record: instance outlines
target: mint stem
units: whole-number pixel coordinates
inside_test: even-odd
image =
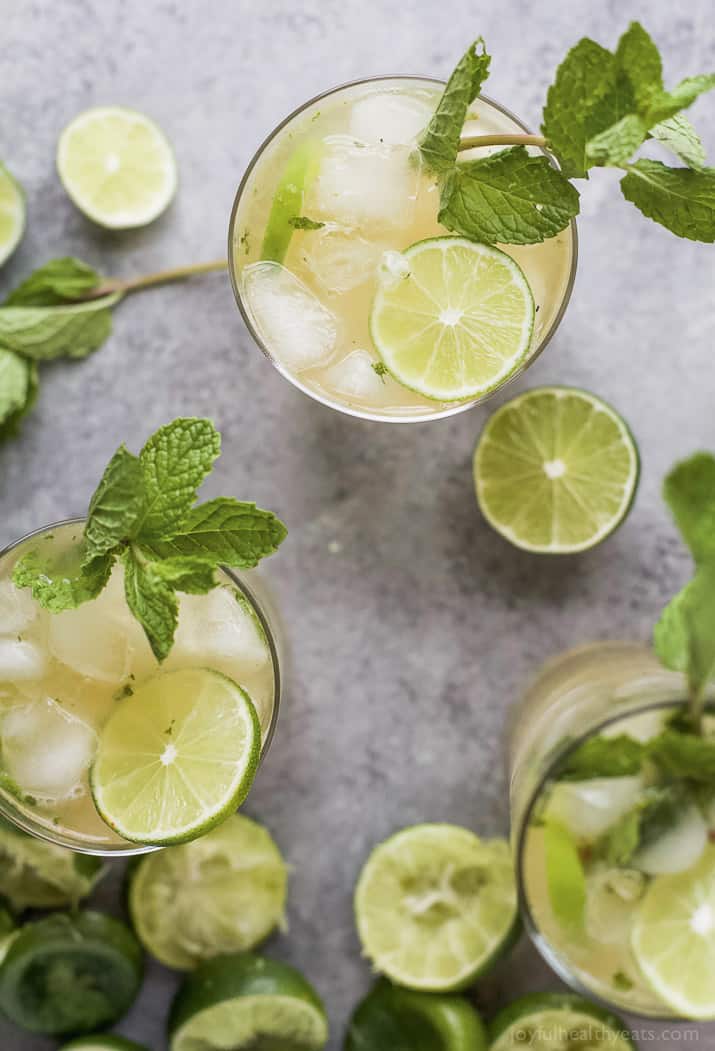
[[[131,280],[107,279],[81,299],[87,300],[99,298],[115,292],[125,294],[141,290],[149,287],[172,282],[211,272],[227,269],[227,263],[224,259],[165,270]]]
[[[523,133],[525,134],[496,134],[477,136],[466,136],[461,138],[458,149],[462,151],[484,146],[501,145],[507,146],[511,145],[536,146],[545,148],[547,144],[546,140],[543,136]]]

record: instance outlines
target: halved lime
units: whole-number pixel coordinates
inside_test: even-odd
[[[427,824],[407,828],[376,847],[361,872],[355,895],[355,916],[363,950],[376,969],[401,986],[424,991],[443,992],[462,989],[486,972],[512,942],[518,928],[516,888],[510,850],[505,840],[482,841],[468,829],[446,824]]]
[[[97,1035],[80,1038],[62,1046],[61,1051],[149,1051],[146,1047],[120,1036],[108,1034],[97,1034]]]
[[[106,870],[98,858],[77,854],[65,848],[31,837],[0,818],[0,892],[17,912],[29,908],[53,908],[65,905],[76,905],[89,894]]]
[[[290,221],[302,216],[302,209],[305,191],[312,181],[318,169],[320,158],[320,143],[315,140],[309,140],[298,145],[288,159],[275,192],[264,235],[260,259],[282,263],[284,259],[294,232],[294,228]]]
[[[479,397],[494,389],[522,364],[530,350],[535,308],[531,290],[518,264],[507,254],[495,248],[458,237],[443,237],[420,241],[403,252],[405,267],[381,268],[381,281],[371,310],[370,329],[374,346],[393,377],[405,386],[429,398],[445,401]]]
[[[601,542],[623,522],[633,502],[639,478],[639,458],[636,443],[625,422],[611,407],[593,394],[567,387],[534,388],[508,402],[493,414],[482,431],[474,455],[474,478],[478,503],[485,517],[495,530],[516,546],[529,551],[562,554],[586,550]]]
[[[631,938],[632,949],[642,972],[656,994],[675,1012],[689,1018],[703,1020],[715,1018],[715,986],[712,979],[715,969],[715,845],[709,845],[697,864],[685,872],[655,878],[650,884],[635,914]]]
[[[26,213],[25,196],[21,187],[4,165],[0,162],[0,265],[5,262],[14,251],[23,235],[26,221]]]
[[[312,987],[300,973],[283,963],[247,953],[219,956],[202,964],[185,979],[173,1002],[169,1019],[170,1051],[214,1051],[268,1048],[284,1051],[320,1051],[328,1040],[328,1023],[323,1005]]]
[[[345,1044],[345,1051],[485,1051],[487,1044],[485,1029],[477,1012],[465,998],[459,996],[422,993],[399,988],[382,979],[357,1008],[351,1020]]]
[[[544,841],[545,861],[548,895],[554,915],[562,926],[576,928],[583,926],[586,903],[586,879],[584,869],[575,840],[567,828],[557,821],[551,820],[546,822],[544,829]]]
[[[105,228],[120,229],[144,226],[159,216],[173,199],[177,184],[177,170],[173,151],[163,132],[151,119],[136,111],[122,107],[113,106],[88,109],[73,119],[60,136],[57,153],[57,165],[60,178],[73,203],[89,218]]]
[[[187,844],[166,849],[143,857],[131,875],[129,905],[135,930],[146,949],[167,966],[186,971],[214,955],[250,949],[263,941],[284,918],[287,886],[287,867],[278,848],[265,828],[241,815],[232,815],[206,835]]]
[[[91,793],[98,811],[107,824],[127,840],[156,845],[184,842],[210,830],[243,802],[251,785],[260,755],[261,729],[254,705],[245,691],[224,675],[209,669],[184,669],[155,675],[119,705],[102,730],[90,776]]]
[[[536,1051],[563,1051],[567,1048],[583,1048],[592,1051],[633,1051],[636,1046],[624,1021],[587,1000],[576,995],[556,993],[537,993],[527,995],[515,1001],[497,1014],[489,1026],[491,1040],[490,1051],[518,1051],[525,1048],[532,1048]]]

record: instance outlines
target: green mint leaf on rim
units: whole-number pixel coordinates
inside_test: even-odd
[[[144,480],[143,485],[146,496],[146,505],[139,531],[143,536],[161,538],[171,536],[190,510],[195,501],[198,488],[210,471],[216,458],[220,455],[220,435],[209,420],[194,418],[179,418],[159,429],[146,443],[140,454]]]
[[[48,361],[61,357],[82,358],[100,348],[109,336],[112,328],[111,309],[122,297],[118,292],[97,299],[73,305],[51,306],[0,306],[0,346],[39,361]]]
[[[516,146],[483,159],[460,162],[446,180],[438,220],[449,229],[476,241],[521,244],[537,243],[553,236],[566,227],[579,210],[579,193],[544,156],[531,156],[523,146]]]
[[[702,784],[715,786],[715,740],[704,738],[698,735],[669,729],[650,742],[648,748],[648,755],[664,775],[670,778],[691,781]]]
[[[650,135],[677,156],[690,168],[698,170],[705,166],[706,154],[701,140],[697,132],[689,120],[683,114],[678,114],[653,126],[650,130]]]
[[[325,226],[325,222],[314,220],[305,216],[295,216],[288,219],[289,225],[295,229],[306,230],[317,230],[322,228]]]
[[[710,168],[702,171],[695,171],[688,168],[670,168],[658,161],[642,158],[629,165],[627,173],[620,183],[624,197],[633,203],[642,213],[665,227],[680,237],[708,243],[715,241],[715,169]]]
[[[663,495],[683,538],[697,563],[711,559],[715,560],[715,456],[705,452],[700,452],[679,463],[668,473],[663,485]]]
[[[87,561],[113,550],[125,539],[134,537],[145,510],[146,497],[143,484],[143,467],[140,459],[132,454],[122,445],[112,457],[96,490],[91,499],[84,533],[87,551]]]
[[[633,776],[640,772],[645,753],[644,746],[638,741],[625,735],[613,737],[594,736],[572,752],[558,776],[558,780],[577,781],[598,778]]]
[[[11,351],[0,348],[0,438],[12,433],[20,419],[30,408],[37,392],[37,369],[33,363]]]
[[[174,587],[159,574],[152,563],[146,561],[138,551],[132,547],[124,554],[125,584],[125,593],[128,606],[134,616],[143,627],[153,653],[159,662],[163,661],[171,650],[178,621],[178,601]]]
[[[490,57],[486,52],[484,40],[480,37],[471,45],[451,75],[431,121],[419,141],[418,145],[423,160],[427,168],[436,173],[448,172],[455,164],[462,130],[470,104],[474,101],[489,73]]]
[[[676,824],[690,798],[690,794],[684,786],[676,784],[646,789],[636,806],[617,821],[605,834],[597,845],[598,852],[609,864],[617,866],[628,866],[639,849],[654,842]]]
[[[69,567],[61,561],[56,564],[44,557],[36,550],[30,550],[17,563],[13,572],[13,582],[17,588],[30,588],[34,599],[51,613],[58,613],[77,606],[96,597],[102,591],[109,579],[114,559],[112,555],[104,555],[82,564],[78,561]]]
[[[102,276],[87,264],[73,257],[64,257],[52,260],[35,271],[18,286],[4,301],[3,306],[21,306],[25,307],[61,305],[73,300],[79,299],[96,289],[102,282]]]

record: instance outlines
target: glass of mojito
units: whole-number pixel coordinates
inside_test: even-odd
[[[229,267],[237,302],[253,338],[279,371],[305,394],[336,410],[375,421],[408,422],[443,418],[473,406],[531,363],[556,331],[568,303],[576,270],[577,243],[575,222],[539,243],[490,245],[454,235],[439,221],[440,193],[437,176],[422,159],[418,144],[443,96],[444,85],[430,78],[386,76],[355,82],[324,93],[301,106],[277,127],[256,153],[237,191],[229,230]],[[481,95],[469,104],[463,136],[529,137],[523,124],[502,106]],[[462,160],[482,159],[501,149],[499,143],[462,150]],[[528,149],[543,156],[537,145]]]
[[[619,1008],[651,1017],[705,1019],[715,1017],[712,968],[715,957],[715,780],[715,720],[706,707],[699,733],[694,730],[688,711],[685,676],[665,669],[646,645],[606,641],[571,651],[547,663],[527,691],[512,728],[510,753],[512,833],[523,916],[533,940],[552,967],[572,986]]]

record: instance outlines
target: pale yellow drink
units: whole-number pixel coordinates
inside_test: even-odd
[[[18,590],[11,581],[14,565],[27,551],[38,550],[53,562],[64,557],[70,566],[82,534],[83,523],[66,523],[22,541],[0,557],[0,813],[29,831],[78,849],[100,852],[143,849],[123,842],[102,820],[94,807],[87,780],[101,728],[118,704],[159,669],[140,624],[132,617],[124,597],[123,568],[116,564],[108,585],[95,600],[53,615],[36,603],[28,589]],[[179,621],[173,648],[161,668],[207,667],[228,675],[248,692],[258,711],[265,747],[273,726],[278,692],[278,663],[268,621],[245,581],[222,573],[220,587],[205,595],[179,595]],[[253,590],[256,575],[247,574]]]
[[[438,222],[439,192],[436,183],[416,163],[415,140],[428,122],[441,93],[441,85],[417,78],[395,78],[367,82],[339,89],[309,104],[287,121],[260,151],[239,190],[230,232],[231,269],[240,304],[255,336],[279,369],[301,389],[334,407],[373,418],[413,420],[438,417],[475,403],[474,399],[457,406],[429,400],[372,369],[379,360],[369,333],[369,314],[382,269],[400,264],[393,254],[418,241],[448,233]],[[533,291],[537,312],[528,365],[554,331],[569,295],[575,263],[575,227],[570,227],[545,243],[525,246],[500,246],[520,264]],[[306,156],[301,215],[324,225],[318,229],[295,229],[282,264],[263,265],[264,237],[277,189],[295,157]],[[487,100],[480,99],[473,105],[463,134],[524,133],[515,119]],[[484,156],[500,147],[485,147],[461,156]]]

